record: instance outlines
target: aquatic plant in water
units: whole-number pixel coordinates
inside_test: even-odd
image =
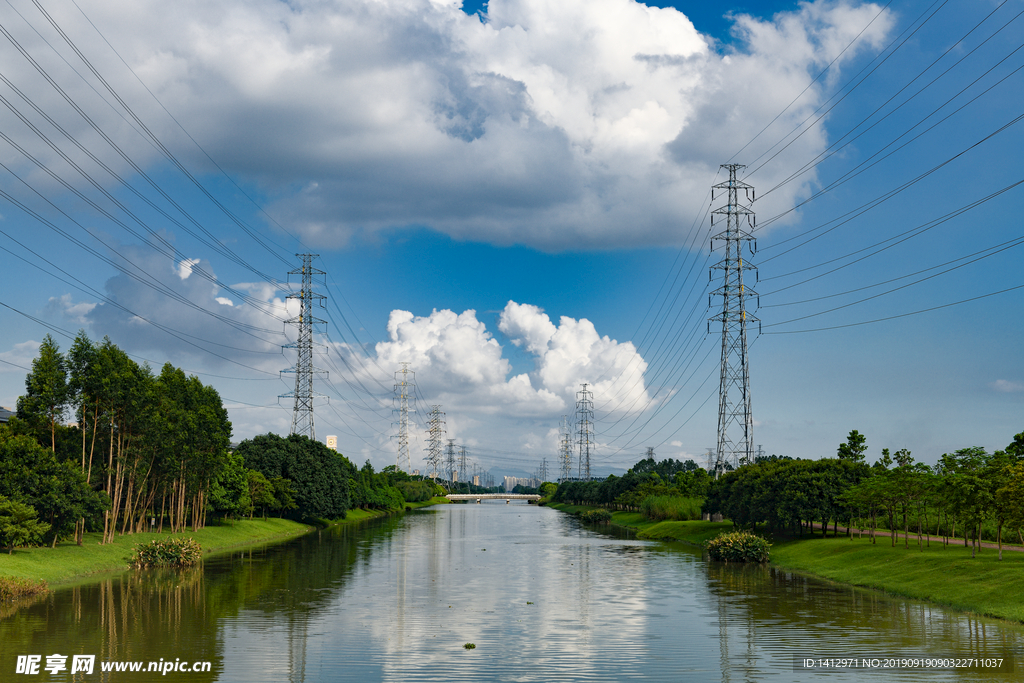
[[[189,567],[198,564],[202,558],[202,549],[199,543],[191,538],[171,538],[169,539],[155,539],[147,543],[137,544],[133,555],[128,562],[130,566],[138,569],[159,566]]]

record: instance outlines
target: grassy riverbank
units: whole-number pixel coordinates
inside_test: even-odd
[[[98,533],[85,533],[82,547],[71,541],[58,543],[56,547],[17,548],[12,555],[0,554],[0,575],[46,582],[50,587],[73,582],[94,574],[124,570],[135,545],[159,538],[192,538],[199,542],[206,554],[257,544],[284,540],[306,534],[313,527],[286,519],[269,518],[249,520],[228,521],[193,532],[175,534],[146,532],[115,537],[112,543],[100,544],[102,535]]]
[[[863,539],[841,536],[837,538],[815,536],[775,539],[771,551],[771,563],[778,568],[811,575],[841,583],[878,590],[892,595],[929,602],[957,610],[1024,623],[1024,594],[1019,589],[1024,580],[1024,552],[1005,551],[1001,562],[996,549],[984,548],[972,560],[970,548],[965,548],[962,543],[945,546],[933,540],[930,546],[919,550],[914,538],[908,550],[901,542],[893,548],[888,536],[879,537],[874,545],[866,535]],[[733,529],[731,522],[651,522],[638,513],[613,512],[611,523],[636,530],[638,538],[653,540],[676,540],[700,546],[720,532]],[[572,513],[591,508],[553,504],[553,508]]]
[[[958,610],[1024,623],[1024,594],[1019,590],[1024,578],[1024,552],[1003,552],[1003,560],[999,562],[997,550],[985,548],[972,559],[970,550],[961,543],[946,546],[934,541],[922,550],[913,542],[908,550],[901,543],[892,548],[888,537],[880,538],[874,546],[868,538],[816,538],[778,540],[771,549],[772,563],[782,568],[810,574],[837,582],[881,590],[889,594],[930,602]]]
[[[116,537],[111,544],[100,545],[101,533],[86,533],[82,547],[70,541],[58,543],[56,547],[19,548],[12,554],[0,553],[0,576],[45,583],[51,587],[78,582],[97,574],[124,570],[136,545],[157,538],[193,538],[202,546],[205,556],[243,547],[287,540],[308,533],[314,527],[287,519],[269,518],[248,520],[223,521],[195,532],[188,531],[178,534],[160,534],[147,532]],[[394,513],[376,510],[351,509],[345,519],[334,524],[353,524]],[[448,502],[446,498],[434,498],[427,501],[406,504],[410,509]]]
[[[638,538],[645,540],[662,540],[679,541],[690,544],[700,546],[723,531],[731,531],[733,526],[731,522],[681,521],[668,521],[654,522],[643,517],[639,512],[612,512],[612,524],[636,530]],[[553,503],[549,507],[572,514],[596,508],[590,506],[576,506]]]

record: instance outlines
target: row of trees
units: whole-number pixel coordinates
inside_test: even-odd
[[[260,505],[263,510],[294,510],[293,514],[302,517],[329,519],[344,517],[346,511],[351,508],[401,510],[407,502],[419,502],[444,493],[440,487],[421,478],[414,479],[392,465],[377,473],[368,460],[358,469],[344,456],[328,448],[323,444],[298,435],[283,437],[267,433],[242,442],[233,454],[249,472],[243,479],[251,482],[262,477],[274,491],[285,490],[295,502],[291,507],[282,499],[272,500],[273,496],[267,496],[268,503],[245,501],[245,491],[236,487],[237,494],[224,496],[228,500],[239,500],[231,510],[245,510],[247,504],[251,516],[253,505]]]
[[[401,509],[407,500],[428,499],[438,492],[433,483],[417,481],[391,467],[378,474],[368,462],[358,469],[344,456],[304,437],[257,436],[230,450],[231,424],[217,391],[168,363],[155,375],[147,364],[139,365],[107,338],[95,344],[81,331],[65,355],[47,334],[26,378],[26,391],[17,403],[17,417],[0,429],[0,542],[7,546],[44,541],[54,546],[59,538],[74,535],[80,544],[85,531],[103,530],[103,542],[156,525],[159,532],[167,524],[172,532],[204,527],[209,513],[225,518],[273,514],[304,518],[337,519],[352,507]],[[70,416],[74,426],[64,424]]]
[[[196,530],[205,524],[211,487],[227,466],[231,424],[217,391],[167,363],[156,376],[147,364],[139,365],[107,338],[95,344],[81,331],[65,356],[50,335],[46,335],[26,380],[26,392],[18,401],[15,429],[47,445],[58,462],[76,461],[88,487],[105,493],[107,504],[103,512],[103,539],[108,543],[116,534],[142,530],[152,516],[169,522],[173,532],[189,526]],[[77,427],[66,427],[63,423],[69,414],[74,415]],[[79,542],[86,526],[84,517],[77,529]]]
[[[611,475],[603,480],[562,482],[552,497],[553,501],[579,505],[597,505],[624,510],[639,510],[644,500],[652,496],[667,497],[703,498],[711,481],[711,476],[690,459],[685,462],[669,459],[658,462],[649,457],[640,461],[621,477]]]
[[[1024,542],[1024,433],[1018,434],[1006,449],[990,454],[981,448],[966,448],[942,456],[934,468],[916,461],[906,448],[891,454],[887,448],[872,466],[865,464],[866,437],[854,430],[837,451],[837,457],[818,460],[797,460],[773,456],[726,473],[709,487],[705,510],[720,513],[740,526],[766,525],[773,530],[788,529],[801,533],[819,521],[824,535],[830,522],[836,535],[841,522],[849,529],[856,523],[870,527],[873,541],[877,527],[885,525],[895,546],[898,530],[902,530],[907,548],[911,529],[917,531],[918,543],[926,543],[925,534],[954,537],[959,529],[965,543],[972,542],[972,555],[986,536],[1001,545],[1005,529],[1009,529]]]

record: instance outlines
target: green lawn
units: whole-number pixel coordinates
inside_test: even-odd
[[[873,546],[868,539],[818,538],[776,541],[771,550],[772,563],[782,568],[808,573],[834,581],[881,590],[890,594],[927,601],[960,610],[1024,623],[1024,552],[1005,551],[1001,562],[995,549],[984,549],[972,560],[970,548],[954,544],[947,547],[934,541],[922,550],[912,543],[910,549],[905,549],[902,543],[893,548],[886,536]]]
[[[440,504],[451,504],[450,500],[443,496],[437,496],[426,501],[409,503],[409,502],[406,503],[406,507],[415,509]]]
[[[194,533],[169,534],[145,533],[117,536],[111,544],[100,545],[101,533],[86,533],[81,547],[70,541],[58,543],[56,547],[18,548],[10,555],[0,552],[0,576],[6,576],[44,581],[51,586],[72,582],[97,573],[124,570],[136,544],[157,538],[190,537],[198,541],[207,554],[249,545],[286,539],[307,533],[312,527],[291,520],[270,518],[227,522],[214,526],[209,526]]]

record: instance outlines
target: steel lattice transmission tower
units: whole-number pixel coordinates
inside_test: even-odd
[[[446,432],[444,416],[440,405],[433,405],[428,423],[429,431],[427,453],[427,461],[431,474],[432,479],[436,480],[439,468],[441,467],[443,446],[442,441]]]
[[[447,481],[452,484],[455,482],[456,470],[455,439],[449,439],[445,450],[446,460],[445,466],[447,477]]]
[[[594,416],[592,394],[587,388],[588,384],[583,382],[581,391],[577,392],[576,419],[578,430],[578,445],[579,453],[578,466],[579,478],[588,482],[591,478],[590,463],[590,455],[593,442],[593,432],[592,427]]]
[[[396,465],[399,470],[404,469],[408,473],[411,469],[411,459],[409,449],[409,393],[415,386],[415,373],[408,368],[410,362],[400,362],[402,368],[395,372],[394,398],[395,410],[399,415],[397,440],[398,446]]]
[[[284,322],[298,326],[298,334],[295,342],[281,348],[297,348],[297,358],[294,366],[281,372],[295,373],[295,386],[293,391],[279,398],[294,398],[293,419],[290,433],[304,435],[315,441],[313,406],[314,398],[324,396],[315,392],[313,388],[313,379],[315,374],[327,374],[325,370],[313,366],[313,335],[315,326],[324,325],[325,321],[313,316],[314,301],[322,307],[326,296],[315,292],[313,288],[313,275],[324,276],[325,272],[312,267],[312,261],[318,254],[295,254],[302,259],[302,266],[289,272],[289,275],[301,275],[302,281],[299,292],[288,295],[288,299],[298,300],[300,304],[299,315]]]
[[[467,470],[467,452],[466,447],[462,444],[459,451],[460,462],[459,466],[457,479],[461,482],[462,481],[471,482]]]
[[[560,466],[559,477],[559,482],[568,481],[571,476],[573,447],[572,432],[567,415],[563,415],[560,428],[560,438],[559,461]]]
[[[713,229],[725,222],[724,228],[712,236],[712,248],[716,240],[721,242],[724,249],[724,258],[711,268],[723,271],[722,285],[711,294],[721,297],[722,305],[721,312],[709,319],[709,334],[711,321],[721,323],[721,354],[718,438],[715,471],[716,478],[727,461],[736,468],[741,459],[750,461],[753,456],[753,425],[749,381],[748,324],[761,322],[747,311],[747,300],[757,297],[757,293],[744,283],[744,271],[753,271],[756,277],[756,267],[742,257],[742,246],[745,241],[751,253],[757,250],[751,231],[755,224],[753,211],[738,202],[741,189],[748,204],[755,199],[753,187],[737,180],[737,171],[745,167],[738,164],[726,164],[721,167],[729,171],[729,180],[713,186],[712,201],[715,195],[714,190],[725,191],[728,203],[712,212]]]

